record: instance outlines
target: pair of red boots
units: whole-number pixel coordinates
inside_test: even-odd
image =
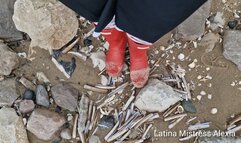
[[[105,29],[101,32],[102,36],[104,36],[106,40],[109,44],[109,49],[106,56],[106,70],[109,76],[113,76],[114,77],[120,75],[120,72],[121,74],[124,63],[125,50],[128,42],[129,47],[130,59],[130,77],[133,84],[136,88],[140,88],[144,86],[146,83],[148,79],[149,75],[149,66],[148,62],[147,49],[152,45],[145,45],[139,44],[130,39],[125,32],[117,30],[116,28],[113,28],[109,29]]]

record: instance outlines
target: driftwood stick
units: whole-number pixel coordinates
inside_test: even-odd
[[[107,93],[108,91],[109,90],[97,88],[92,86],[86,85],[84,85],[84,89],[89,90],[94,92],[103,93]]]

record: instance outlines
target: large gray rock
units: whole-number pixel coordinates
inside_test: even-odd
[[[34,134],[37,138],[44,140],[50,140],[57,136],[58,132],[59,134],[60,129],[64,124],[66,122],[65,118],[57,113],[49,111],[50,110],[44,109],[37,109],[33,111],[28,121],[27,126],[27,130]]]
[[[46,89],[43,85],[38,85],[36,89],[36,100],[37,104],[48,108],[50,104],[49,99],[48,93]]]
[[[13,13],[13,9],[15,1],[16,0],[0,0],[0,39],[2,38],[7,40],[8,41],[21,40],[23,37],[22,33],[16,29],[16,28],[12,19]]]
[[[14,109],[10,108],[3,108],[1,109],[0,110],[0,142],[3,143],[29,143],[26,131],[24,127],[22,118],[18,117]]]
[[[72,112],[76,110],[77,106],[78,94],[79,96],[78,91],[78,90],[73,87],[69,84],[65,83],[60,83],[56,85],[51,88],[51,92],[56,104],[59,106]]]
[[[136,98],[135,103],[134,101],[135,106],[142,110],[150,112],[162,112],[169,108],[172,105],[176,103],[181,100],[181,95],[178,93],[174,92],[174,90],[168,85],[163,82],[156,79],[153,79],[148,82],[148,83],[139,93]]]
[[[0,82],[0,107],[5,106],[11,106],[16,99],[17,99],[19,95],[16,93],[16,89],[15,80],[13,79],[7,79],[5,80]]]
[[[9,75],[12,71],[14,69],[18,67],[19,63],[18,57],[17,57],[16,53],[12,52],[9,48],[9,47],[4,44],[0,42],[0,75]]]
[[[13,19],[16,26],[18,30],[22,31],[28,34],[32,40],[30,46],[33,47],[37,46],[46,49],[59,49],[68,43],[76,35],[79,24],[75,13],[70,9],[57,0],[17,0],[14,6],[14,12]]]
[[[207,52],[207,53],[212,51],[215,47],[216,43],[218,43],[219,39],[219,35],[217,34],[215,34],[211,32],[207,34],[202,38],[202,39],[199,45],[203,48],[205,48],[205,52]]]
[[[241,138],[236,138],[232,137],[231,139],[231,137],[227,138],[223,137],[202,137],[200,138],[199,139],[199,143],[241,143]]]
[[[205,24],[206,20],[209,16],[209,12],[210,14],[212,0],[209,0],[194,13],[187,19],[181,24],[176,28],[175,38],[177,39],[190,40],[194,40],[198,38],[204,34],[205,30]]]
[[[226,31],[224,35],[224,39],[223,44],[224,51],[223,54],[225,58],[231,61],[237,65],[240,71],[241,69],[241,39],[240,41],[241,37],[241,31],[231,30],[230,31]]]

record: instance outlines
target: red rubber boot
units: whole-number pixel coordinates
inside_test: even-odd
[[[127,37],[125,32],[120,31],[115,28],[110,28],[112,29],[105,29],[101,32],[102,36],[104,36],[106,40],[109,44],[109,49],[106,55],[106,71],[109,76],[115,76],[113,77],[120,75],[120,72],[121,74],[124,63],[124,61],[125,51],[127,43]]]
[[[136,88],[142,88],[146,83],[148,81],[150,68],[149,67],[148,61],[147,50],[151,45],[143,45],[135,42],[128,37],[129,50],[130,54],[130,77],[133,84]]]

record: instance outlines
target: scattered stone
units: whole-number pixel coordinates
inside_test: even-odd
[[[176,32],[175,37],[177,39],[190,40],[194,40],[200,37],[204,34],[205,29],[205,25],[206,19],[209,15],[211,7],[212,0],[209,0],[202,6],[193,14],[186,20],[176,28]]]
[[[223,17],[223,13],[221,12],[217,12],[214,16],[213,14],[213,18],[209,21],[211,22],[210,28],[213,30],[216,30],[218,27],[223,28],[225,24],[225,21]]]
[[[52,112],[46,109],[37,109],[32,112],[32,113],[27,124],[27,130],[34,134],[37,138],[44,140],[50,140],[54,138],[57,134],[66,121],[64,117],[54,112]]]
[[[101,72],[105,67],[106,66],[105,63],[105,58],[106,56],[104,52],[102,51],[98,51],[100,52],[96,52],[92,53],[90,57],[92,61],[94,69],[96,67],[98,67]]]
[[[224,39],[223,44],[224,50],[223,54],[225,58],[231,61],[237,65],[240,71],[241,69],[241,39],[240,41],[241,37],[241,31],[233,30],[230,30],[226,31],[224,35]]]
[[[79,24],[75,13],[70,9],[60,2],[55,0],[46,0],[42,1],[36,0],[16,0],[14,7],[14,11],[13,20],[18,30],[22,31],[26,33],[30,36],[31,40],[31,47],[40,47],[46,49],[59,49],[61,48],[74,38],[75,34],[76,35]]]
[[[75,70],[76,66],[76,61],[74,57],[70,60],[72,61],[65,61],[61,60],[59,63],[61,66],[62,64],[62,66],[67,74],[68,74],[69,77],[71,77],[71,76]]]
[[[60,83],[52,87],[51,92],[54,99],[57,105],[65,109],[67,109],[71,111],[72,112],[76,110],[77,106],[78,92],[78,90],[73,87],[69,84],[65,83]]]
[[[230,29],[234,29],[237,25],[238,24],[238,20],[232,20],[234,21],[230,21],[229,20],[228,25]]]
[[[63,139],[70,140],[72,138],[70,129],[63,129],[60,134],[61,138]]]
[[[99,127],[104,128],[108,128],[108,129],[113,127],[115,124],[115,120],[114,116],[107,115],[109,116],[105,115],[101,118],[101,119],[98,125]]]
[[[192,62],[187,66],[192,69],[196,67],[196,63],[194,61]]]
[[[18,117],[14,109],[10,108],[3,108],[1,109],[0,110],[0,142],[3,143],[29,143],[26,130],[25,130],[22,118]]]
[[[46,75],[42,72],[37,72],[36,76],[38,80],[38,81],[48,84],[46,83],[50,83],[50,82]]]
[[[188,100],[183,100],[181,103],[182,106],[186,112],[192,113],[196,113],[197,112],[196,108],[193,104],[191,100],[186,101]]]
[[[205,91],[201,91],[200,94],[201,95],[203,96],[207,94],[206,93]]]
[[[35,107],[35,105],[33,101],[34,100],[24,100],[20,102],[19,107],[19,111],[24,114],[25,114],[29,113],[33,111]]]
[[[19,80],[19,82],[23,85],[28,89],[35,90],[36,87],[35,86],[33,83],[24,77],[22,76]]]
[[[56,114],[57,113],[61,113],[62,109],[60,106],[57,106],[55,109]]]
[[[12,19],[14,7],[15,0],[0,0],[0,20],[0,37],[7,40],[8,41],[15,41],[23,39],[23,34],[19,31],[16,28]]]
[[[202,96],[201,95],[197,95],[197,99],[200,101],[202,98]]]
[[[178,56],[178,58],[180,61],[184,61],[185,57],[186,56],[182,53],[181,52]]]
[[[3,75],[10,75],[12,71],[13,70],[17,68],[19,64],[19,62],[17,54],[11,51],[9,47],[4,44],[0,42],[0,74]],[[1,27],[1,23],[0,26]],[[1,29],[0,30],[1,32]]]
[[[0,107],[5,106],[12,106],[12,105],[16,99],[17,99],[19,95],[16,93],[16,89],[15,80],[13,79],[7,79],[5,80],[0,82]]]
[[[211,110],[211,114],[217,114],[218,110],[217,108],[212,108]]]
[[[23,99],[30,100],[36,101],[34,100],[36,100],[36,96],[34,92],[35,91],[29,90],[31,89],[26,89],[23,95]]]
[[[201,46],[205,48],[205,52],[207,53],[212,51],[214,49],[215,45],[219,40],[220,37],[218,37],[220,36],[211,32],[207,34],[202,38],[202,39],[200,43],[200,47]]]
[[[172,105],[176,103],[181,100],[181,95],[178,93],[174,92],[174,90],[168,85],[163,82],[156,79],[151,79],[147,85],[142,89],[141,90],[137,96],[135,102],[134,101],[135,106],[142,110],[150,112],[162,112],[169,108]]]
[[[208,99],[211,100],[212,98],[212,94],[208,94]]]
[[[241,142],[241,138],[227,137],[218,137],[214,136],[212,137],[201,137],[198,139],[198,143],[239,143]]]
[[[49,99],[48,93],[46,89],[43,85],[38,85],[36,89],[36,102],[37,104],[48,108],[50,104]]]
[[[89,143],[101,143],[101,142],[98,136],[92,135],[89,140]]]

